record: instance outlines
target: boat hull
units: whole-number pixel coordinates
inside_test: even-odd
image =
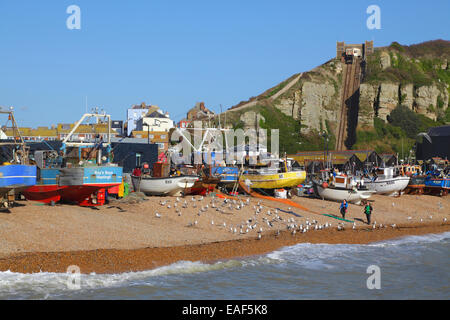
[[[356,204],[360,204],[361,200],[365,199],[369,199],[375,192],[371,190],[357,190],[357,191],[346,189],[327,188],[323,188],[321,185],[317,185],[317,189],[320,197],[323,199],[334,201],[342,202],[344,199],[348,202]]]
[[[434,194],[438,195],[443,196],[447,195],[450,191],[450,178],[427,178],[425,181],[424,193],[429,194]]]
[[[194,186],[195,182],[199,179],[198,176],[187,176],[165,177],[160,178],[152,177],[132,176],[132,183],[135,191],[143,192],[144,194],[152,196],[154,195],[159,196],[167,195],[168,196],[176,196],[180,195],[185,190]]]
[[[237,183],[238,179],[239,169],[236,167],[213,167],[211,170],[211,175],[220,179],[220,184],[225,185],[233,185]]]
[[[104,204],[104,190],[120,185],[122,181],[122,167],[117,167],[104,166],[100,167],[72,168],[56,169],[58,168],[50,168],[40,169],[40,178],[35,186],[30,187],[23,191],[23,195],[29,200],[43,202],[43,203],[62,202],[76,203],[80,205],[100,205]],[[92,195],[97,194],[94,202]]]
[[[0,168],[0,193],[3,194],[7,193],[12,190],[19,192],[27,188],[36,184],[36,166],[24,165],[2,165]]]
[[[378,194],[391,195],[400,194],[400,192],[404,190],[408,185],[410,181],[410,177],[404,176],[398,176],[400,177],[384,178],[379,178],[374,181],[366,179],[364,181],[365,186],[370,190],[374,191]]]
[[[306,171],[293,171],[289,172],[274,174],[253,174],[243,175],[239,178],[245,183],[246,179],[250,181],[250,187],[256,189],[270,189],[287,188],[291,188],[303,183],[306,179]]]

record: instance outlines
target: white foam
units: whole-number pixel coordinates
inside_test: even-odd
[[[443,232],[445,233],[433,234],[429,234],[417,236],[407,236],[392,240],[387,240],[369,244],[366,246],[377,247],[397,246],[401,245],[415,243],[415,244],[440,242],[444,240],[450,239],[450,232]]]
[[[221,261],[211,264],[199,262],[185,261],[180,261],[170,265],[161,267],[151,270],[136,272],[131,272],[116,274],[80,274],[80,284],[81,290],[86,290],[103,288],[120,287],[125,285],[142,284],[152,286],[152,278],[160,276],[183,274],[189,274],[213,271],[272,263],[277,262],[267,257],[258,257],[253,259],[239,260],[234,259],[225,261]],[[71,291],[67,284],[68,280],[71,275],[66,273],[52,273],[44,272],[29,274],[16,273],[9,271],[4,272],[0,272],[0,298],[26,292],[34,294],[46,299],[52,294]]]

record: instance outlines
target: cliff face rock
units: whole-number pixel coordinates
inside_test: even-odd
[[[381,83],[380,88],[378,106],[375,111],[378,115],[378,117],[386,121],[387,117],[398,104],[399,98],[398,99],[399,85],[397,84],[385,83]]]
[[[360,85],[359,115],[358,122],[359,126],[373,126],[373,121],[375,114],[376,107],[378,104],[378,100],[379,86],[370,84],[364,83]]]
[[[400,85],[400,103],[405,106],[406,106],[410,109],[413,109],[414,101],[414,88],[413,84],[408,84],[404,85]]]
[[[384,70],[391,66],[391,61],[390,56],[387,52],[383,52],[381,53],[380,62],[382,70]]]
[[[435,109],[437,105],[437,99],[440,94],[440,92],[437,87],[433,86],[422,86],[416,90],[416,95],[415,104],[414,108],[417,113],[423,114],[435,120],[436,116]]]
[[[437,86],[422,86],[415,89],[413,84],[408,84],[404,85],[391,83],[371,84],[362,83],[360,89],[360,100],[359,124],[364,125],[373,125],[373,117],[377,115],[380,118],[386,121],[388,116],[397,105],[404,105],[418,113],[426,116],[436,121],[437,116],[438,96],[442,99],[443,106],[440,111],[445,111],[448,107],[448,92],[439,90]]]
[[[301,112],[300,119],[301,124],[305,126],[302,130],[307,132],[311,129],[319,130],[327,128],[325,120],[336,121],[337,117],[337,111],[332,100],[335,95],[335,88],[328,83],[322,83],[306,82],[303,84],[302,91],[301,105],[300,112]]]
[[[261,114],[254,111],[248,111],[242,114],[241,113],[240,119],[244,124],[245,128],[250,128],[254,129],[259,127],[260,120],[262,120],[264,121],[265,119]]]
[[[283,113],[294,118],[294,119],[299,120],[300,118],[301,103],[302,103],[301,99],[302,95],[302,91],[303,90],[299,89],[295,91],[294,91],[292,96],[287,97],[283,99],[280,99],[278,103],[277,103],[273,105]]]

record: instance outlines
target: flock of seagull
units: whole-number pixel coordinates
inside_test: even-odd
[[[294,218],[284,218],[280,216],[278,210],[271,207],[263,206],[259,200],[256,205],[253,205],[253,215],[248,216],[245,220],[238,224],[233,224],[229,225],[225,222],[220,223],[211,219],[210,224],[234,234],[243,235],[253,232],[257,233],[257,239],[261,239],[264,230],[272,230],[276,232],[277,237],[283,229],[289,231],[293,236],[297,233],[305,233],[311,231],[318,231],[334,227],[333,224],[328,222],[321,224],[316,220],[307,218],[303,221],[298,221]],[[245,200],[210,198],[209,204],[204,204],[205,197],[201,196],[197,200],[194,196],[189,199],[177,197],[173,204],[168,200],[161,200],[159,204],[167,209],[171,209],[181,218],[183,209],[192,208],[198,211],[197,216],[200,217],[207,214],[208,210],[214,210],[222,214],[231,214],[251,206],[250,197]],[[372,225],[372,229],[380,229],[389,227],[385,224],[378,224],[375,220]],[[335,226],[337,231],[343,231],[346,227],[345,223],[339,222]],[[194,227],[199,225],[198,219],[190,222],[185,227]],[[163,214],[156,212],[154,217],[162,219]],[[356,231],[357,227],[356,222],[353,222],[352,229]],[[397,224],[391,224],[390,228],[397,228]],[[407,217],[409,221],[413,217]],[[447,222],[446,217],[443,222]],[[432,219],[431,214],[428,218]],[[423,222],[422,217],[419,221]],[[289,212],[292,209],[288,208]]]

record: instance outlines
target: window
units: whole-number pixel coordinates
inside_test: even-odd
[[[139,153],[136,153],[136,167],[140,167],[141,165],[141,156],[143,156]]]

